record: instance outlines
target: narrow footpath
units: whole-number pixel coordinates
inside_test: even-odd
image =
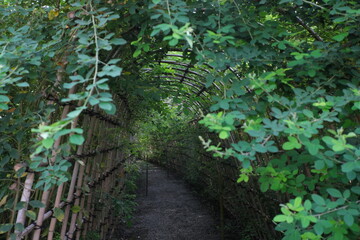
[[[185,185],[184,181],[163,169],[159,167],[149,164],[148,177],[148,193],[146,197],[146,172],[144,169],[140,180],[139,193],[136,201],[138,205],[133,220],[133,226],[125,230],[125,234],[122,240],[133,240],[137,239],[146,240],[220,240],[220,235],[215,223],[214,216],[210,213],[208,208],[202,204],[195,194]]]

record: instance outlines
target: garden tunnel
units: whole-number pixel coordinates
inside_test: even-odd
[[[299,240],[308,239],[358,239],[360,232],[358,221],[360,187],[359,134],[360,84],[359,39],[358,24],[360,15],[358,1],[333,0],[321,1],[306,0],[260,1],[241,0],[201,1],[196,0],[108,1],[93,0],[83,1],[14,1],[2,0],[0,7],[0,239],[112,239],[114,231],[130,216],[136,178],[139,174],[139,160],[148,161],[178,173],[210,204],[216,213],[223,239]]]

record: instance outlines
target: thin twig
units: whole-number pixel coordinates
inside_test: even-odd
[[[329,10],[327,9],[326,8],[312,2],[305,0],[301,0],[304,2],[311,5],[319,8],[325,10]]]
[[[99,61],[99,52],[98,41],[97,30],[95,20],[95,18],[93,14],[91,16],[93,27],[94,34],[95,50],[95,67],[93,79],[92,87],[89,93],[89,95],[85,101],[83,106],[86,107],[87,104],[89,100],[93,93],[96,86],[97,77]],[[92,10],[93,12],[93,8],[90,1],[91,12]]]
[[[349,205],[347,205],[345,206],[333,209],[329,211],[322,213],[314,215],[312,216],[317,217],[321,217],[323,215],[327,214],[340,210],[345,209],[349,207]],[[354,203],[359,204],[360,202],[360,200],[359,200]]]
[[[171,14],[169,3],[169,2],[170,1],[166,0],[168,14],[169,14],[170,25],[172,25]]]
[[[243,20],[244,24],[247,24],[248,25],[241,13],[240,7],[238,5],[235,0],[233,0],[233,2],[237,9],[242,20]],[[246,27],[247,32],[248,32],[251,39],[252,41],[253,39],[253,37],[249,29],[247,28]]]
[[[296,19],[300,24],[302,26],[316,39],[319,41],[323,42],[323,39],[310,27],[299,17],[297,16],[295,16]]]

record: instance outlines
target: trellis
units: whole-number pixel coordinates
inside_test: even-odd
[[[273,228],[284,233],[284,239],[358,238],[359,194],[359,98],[358,24],[359,16],[359,1],[330,0],[326,1],[296,0],[278,1],[91,1],[16,1],[4,0],[0,6],[1,37],[0,42],[0,141],[0,167],[1,173],[0,208],[1,218],[0,233],[12,238],[65,238],[84,238],[95,229],[104,240],[111,235],[113,219],[107,208],[109,196],[123,190],[124,173],[120,169],[133,158],[129,153],[144,148],[125,144],[132,141],[128,126],[139,120],[149,120],[144,112],[153,114],[163,125],[159,127],[172,135],[168,125],[184,120],[189,123],[184,127],[175,125],[173,135],[185,135],[177,130],[182,129],[191,141],[173,137],[157,146],[167,166],[185,174],[193,166],[193,176],[220,207],[221,228],[224,229],[224,211],[233,215],[246,238],[261,239],[279,239]],[[168,113],[175,121],[162,122],[164,115],[153,113],[153,108]],[[203,151],[202,146],[227,160],[215,159]],[[206,130],[197,124],[198,120],[217,134],[205,134]],[[207,137],[200,146],[195,131]],[[105,115],[114,113],[113,99],[119,111],[113,118]],[[194,125],[192,132],[186,130]]]
[[[238,160],[234,159],[221,160],[204,151],[203,147],[197,140],[196,132],[193,136],[197,144],[187,142],[174,136],[172,142],[161,143],[161,141],[153,143],[161,148],[162,155],[150,160],[167,168],[176,171],[186,178],[191,177],[189,173],[189,164],[196,164],[197,177],[196,181],[189,181],[193,184],[199,187],[200,191],[207,192],[211,191],[213,195],[207,197],[214,200],[219,204],[217,208],[222,232],[222,239],[226,239],[225,232],[225,218],[232,218],[236,225],[236,232],[237,236],[243,232],[253,239],[259,239],[270,240],[280,238],[280,233],[275,231],[274,226],[273,218],[277,213],[278,205],[282,202],[287,201],[286,196],[279,194],[262,193],[259,188],[259,184],[256,176],[252,176],[247,183],[238,183],[240,164]],[[205,74],[209,73],[214,70],[207,64],[201,67],[192,65],[178,52],[165,55],[165,58],[158,63],[169,68],[175,72],[169,73],[168,72],[158,73],[154,78],[161,78],[165,81],[162,86],[169,91],[176,91],[177,84],[184,84],[190,87],[189,92],[183,95],[185,99],[190,99],[194,96],[200,97],[201,101],[196,101],[192,100],[190,107],[191,111],[201,115],[200,110],[205,111],[213,102],[210,95],[221,95],[223,91],[224,83],[220,82],[213,82],[210,87],[206,87],[206,79]],[[222,146],[229,147],[232,143],[247,138],[240,133],[232,134],[230,138],[222,141]],[[259,161],[260,166],[265,166],[270,157],[267,153],[265,156],[259,154],[256,158],[268,160]],[[233,73],[235,78],[241,79],[235,69],[230,67],[225,69]],[[212,134],[205,134],[207,139],[216,139],[216,136]],[[143,68],[143,72],[151,72],[152,68]],[[229,78],[229,82],[234,81]],[[183,101],[187,104],[187,100]],[[194,122],[198,122],[195,118]]]
[[[219,205],[215,207],[221,222],[221,230],[224,231],[225,218],[230,218],[236,225],[235,233],[238,237],[240,234],[245,233],[253,239],[259,239],[270,240],[279,238],[280,234],[274,230],[274,224],[272,220],[277,211],[277,206],[281,203],[285,196],[278,194],[261,193],[259,185],[255,176],[250,179],[249,182],[240,184],[236,181],[239,177],[239,162],[234,159],[223,160],[214,158],[211,154],[204,152],[200,144],[189,143],[179,140],[183,144],[182,148],[171,142],[164,143],[163,149],[171,149],[171,151],[165,151],[161,157],[150,160],[172,170],[180,174],[186,178],[193,177],[189,171],[195,170],[191,165],[196,165],[196,180],[189,180],[191,184],[195,185],[201,192],[206,192],[208,198],[216,201]],[[227,140],[224,145],[231,144]],[[211,138],[214,136],[208,135],[207,137]],[[210,191],[213,195],[208,195]],[[158,145],[162,145],[159,141]],[[226,239],[225,235],[222,239]],[[177,141],[175,136],[174,141]],[[253,226],[260,226],[255,228]],[[223,232],[223,235],[227,233]]]
[[[111,204],[98,204],[102,201],[106,201],[103,196],[106,193],[118,192],[123,190],[125,177],[124,166],[127,161],[131,161],[133,157],[124,149],[125,143],[129,141],[130,136],[126,128],[129,122],[129,111],[121,99],[115,99],[118,110],[117,116],[109,117],[97,109],[87,110],[73,122],[71,127],[75,128],[78,124],[87,131],[85,144],[77,147],[76,151],[66,159],[73,163],[71,182],[59,185],[46,191],[41,191],[41,201],[43,205],[37,213],[36,221],[32,221],[28,218],[26,213],[30,201],[40,200],[39,194],[33,195],[33,186],[36,181],[37,173],[29,171],[24,182],[24,189],[20,200],[25,203],[25,207],[19,210],[17,214],[16,224],[26,225],[23,231],[16,231],[16,239],[28,238],[33,233],[32,239],[40,239],[42,233],[46,234],[48,240],[54,239],[55,232],[59,232],[61,239],[79,239],[86,236],[89,230],[95,230],[99,232],[102,239],[106,239],[107,235],[112,233],[115,225],[116,217],[110,214]],[[66,115],[73,106],[66,104],[62,110],[62,117]],[[111,138],[111,130],[116,128],[122,128]],[[59,148],[61,142],[60,137],[53,148]],[[49,100],[49,105],[56,101]],[[52,157],[56,157],[55,150]]]

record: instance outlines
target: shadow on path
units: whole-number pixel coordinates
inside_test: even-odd
[[[168,175],[166,171],[159,167],[149,164],[148,179],[148,197],[145,193],[145,171],[142,173],[138,196],[136,201],[138,205],[134,214],[133,222],[133,226],[129,228],[125,231],[125,237],[121,239],[130,240],[140,239],[145,240],[220,240],[220,235],[217,230],[213,217],[207,208],[201,204],[199,200],[186,185],[183,180],[180,180],[171,174]]]

